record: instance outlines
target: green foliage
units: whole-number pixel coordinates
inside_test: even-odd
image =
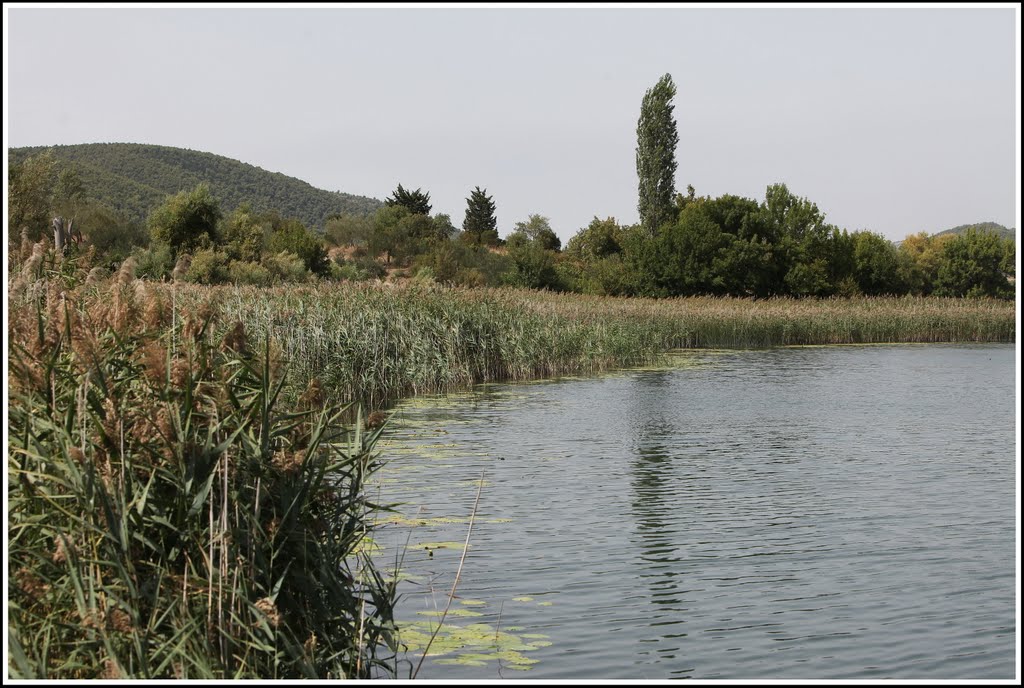
[[[306,267],[305,261],[299,256],[286,250],[278,253],[266,253],[262,259],[261,263],[273,276],[275,281],[290,282],[301,282],[308,281],[311,276]]]
[[[896,294],[904,291],[901,275],[898,250],[892,243],[879,235],[864,230],[852,234],[854,245],[854,276],[860,292],[866,295]]]
[[[219,205],[206,184],[200,184],[191,191],[182,191],[168,198],[150,214],[147,222],[153,241],[168,245],[172,255],[176,256],[183,253],[191,253],[200,248],[208,247],[217,242],[217,225],[221,217]]]
[[[236,285],[269,286],[274,283],[274,276],[268,268],[256,262],[250,262],[235,260],[231,260],[227,267],[227,281]]]
[[[587,260],[599,259],[622,251],[621,241],[623,232],[623,228],[611,217],[601,220],[595,216],[588,226],[579,230],[567,243],[566,252],[575,257]]]
[[[637,126],[636,164],[639,181],[639,192],[638,209],[642,226],[651,233],[675,219],[675,209],[674,205],[676,160],[675,153],[679,138],[673,113],[674,107],[671,101],[677,93],[670,74],[665,74],[656,85],[645,93]]]
[[[135,275],[142,278],[159,281],[170,275],[175,265],[175,260],[168,245],[157,243],[151,243],[148,247],[136,249],[132,254],[132,258],[136,266]]]
[[[522,235],[525,240],[532,242],[549,251],[561,251],[561,240],[550,226],[549,218],[536,214],[531,214],[526,221],[516,222],[512,235],[506,239],[507,243],[513,235]]]
[[[433,237],[434,241],[447,241],[455,238],[459,231],[453,224],[449,215],[441,213],[436,215],[432,218],[433,228]]]
[[[12,150],[8,152],[8,225],[10,229],[9,240],[26,228],[29,240],[36,241],[49,233],[54,189],[57,177],[57,162],[52,150],[47,149],[19,160]]]
[[[382,205],[380,200],[316,188],[301,180],[215,154],[163,146],[120,143],[99,143],[52,147],[53,153],[62,166],[73,168],[82,180],[88,198],[101,203],[133,220],[144,221],[152,210],[168,196],[192,188],[205,181],[227,214],[247,201],[255,213],[277,210],[287,217],[295,217],[305,225],[320,230],[332,214],[343,213],[368,215]],[[39,147],[10,149],[9,159],[20,162],[45,150]]]
[[[398,205],[403,206],[413,214],[429,215],[431,208],[429,201],[429,193],[422,192],[419,188],[411,192],[404,189],[400,183],[390,198],[385,199],[386,206],[394,206]]]
[[[508,246],[508,256],[513,260],[514,268],[508,278],[509,283],[515,286],[528,288],[560,290],[564,288],[559,275],[555,268],[557,256],[555,251],[543,247],[542,241],[523,241]]]
[[[935,295],[946,296],[986,296],[1008,298],[1013,296],[1013,291],[1003,270],[1006,253],[1005,240],[1001,240],[995,233],[976,230],[972,228],[944,245],[936,282]]]
[[[197,250],[191,257],[190,265],[184,276],[185,281],[208,285],[219,284],[229,281],[230,277],[228,269],[229,258],[226,252],[210,248]]]
[[[373,219],[374,229],[368,245],[371,254],[376,255],[385,254],[388,264],[393,262],[403,266],[414,256],[423,252],[433,236],[435,227],[433,221],[427,216],[420,214],[412,214],[406,206],[398,205],[384,206],[376,212]]]
[[[285,252],[298,256],[303,262],[305,270],[317,275],[325,275],[329,273],[329,263],[326,249],[321,239],[307,230],[300,221],[292,219],[284,220],[274,216],[269,224],[271,228],[266,240],[266,250],[272,254],[279,254]]]
[[[950,234],[957,235],[962,235],[972,228],[979,231],[995,233],[1000,239],[1009,239],[1015,242],[1016,238],[1016,233],[1015,229],[1006,227],[998,223],[992,222],[981,222],[979,223],[967,224],[958,226],[938,232],[933,236],[945,236]]]
[[[106,207],[94,202],[85,202],[78,209],[74,217],[74,229],[82,234],[85,245],[94,248],[101,264],[109,268],[113,268],[121,263],[138,248],[146,246],[151,238],[143,224],[129,219]]]
[[[228,217],[221,228],[220,237],[228,254],[233,260],[247,262],[258,262],[265,248],[271,229],[270,223],[253,212],[248,204],[243,204],[234,210]]]
[[[514,261],[507,255],[491,251],[485,247],[477,247],[461,241],[448,241],[434,243],[427,252],[417,257],[412,266],[417,269],[427,268],[435,281],[443,284],[461,286],[493,286],[510,283],[510,274],[516,269]]]
[[[493,199],[486,194],[486,190],[482,190],[477,185],[467,200],[467,207],[463,224],[462,240],[475,246],[495,246],[499,244],[499,239],[497,229],[497,221],[495,215],[496,207]]]
[[[366,247],[369,243],[374,231],[374,220],[372,216],[349,214],[341,214],[330,218],[326,221],[324,238],[327,242],[335,246],[355,246]]]

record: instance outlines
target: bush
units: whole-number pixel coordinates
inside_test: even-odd
[[[307,271],[304,261],[298,256],[285,250],[278,253],[265,255],[261,263],[274,276],[282,281],[289,282],[301,282],[308,281],[312,275]]]
[[[135,275],[139,277],[159,281],[170,275],[175,263],[169,246],[165,244],[155,243],[144,249],[137,249],[132,255],[135,261],[136,267]]]
[[[234,284],[239,285],[268,286],[272,284],[274,280],[274,275],[264,266],[258,263],[242,261],[231,261],[227,269],[228,281]]]
[[[192,257],[191,264],[183,278],[187,281],[208,285],[226,283],[229,279],[227,266],[229,258],[225,252],[214,249],[203,249],[196,252]]]

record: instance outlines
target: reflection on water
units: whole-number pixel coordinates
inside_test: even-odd
[[[383,528],[379,539],[392,559],[405,543],[462,542],[481,473],[486,477],[472,539],[447,631],[453,640],[425,663],[419,678],[838,678],[1013,678],[1016,654],[1014,346],[933,346],[805,347],[747,352],[693,352],[667,369],[626,371],[600,378],[485,387],[471,394],[415,400],[402,404],[390,440],[380,449],[391,460],[381,474],[383,500],[404,502],[403,515],[432,519],[414,527],[400,520]],[[399,617],[421,625],[444,606],[462,551],[412,546],[406,553]]]

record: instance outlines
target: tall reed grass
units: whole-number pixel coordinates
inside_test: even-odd
[[[281,404],[285,368],[270,345],[252,345],[243,325],[235,321],[214,335],[218,312],[209,302],[183,314],[173,310],[173,292],[152,289],[124,272],[109,283],[65,291],[58,280],[35,280],[20,284],[9,318],[8,591],[9,676],[23,678],[362,678],[393,673],[394,581],[385,580],[358,546],[371,528],[374,507],[363,494],[364,482],[378,464],[371,450],[378,435],[339,425],[343,408],[326,406],[315,381],[290,409]]]
[[[360,400],[375,406],[404,395],[447,390],[481,382],[597,373],[610,368],[653,363],[667,350],[682,348],[759,348],[788,345],[899,342],[1014,342],[1016,321],[1014,303],[1005,301],[905,297],[820,300],[775,299],[754,301],[732,298],[634,299],[557,294],[524,290],[452,289],[414,283],[386,288],[366,284],[268,289],[223,287],[212,290],[194,287],[179,290],[179,308],[186,312],[214,293],[227,321],[241,320],[249,333],[275,341],[305,377],[318,376],[326,388],[346,401]]]

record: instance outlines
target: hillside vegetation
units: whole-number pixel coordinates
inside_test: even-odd
[[[225,211],[229,212],[247,202],[257,212],[275,210],[285,217],[298,219],[308,227],[322,230],[327,217],[334,214],[368,215],[383,204],[377,199],[319,189],[302,180],[215,154],[165,146],[125,143],[97,143],[51,147],[58,162],[69,166],[77,172],[89,197],[133,220],[144,221],[150,212],[170,195],[193,188],[203,181],[207,183]],[[13,165],[45,151],[47,147],[25,147],[9,149],[9,159]]]
[[[933,236],[952,235],[961,235],[965,234],[967,230],[973,227],[977,230],[995,233],[1001,239],[1008,239],[1014,242],[1016,237],[1016,230],[1012,228],[1008,228],[1000,224],[993,222],[979,222],[981,223],[968,224],[962,225],[938,232]]]

